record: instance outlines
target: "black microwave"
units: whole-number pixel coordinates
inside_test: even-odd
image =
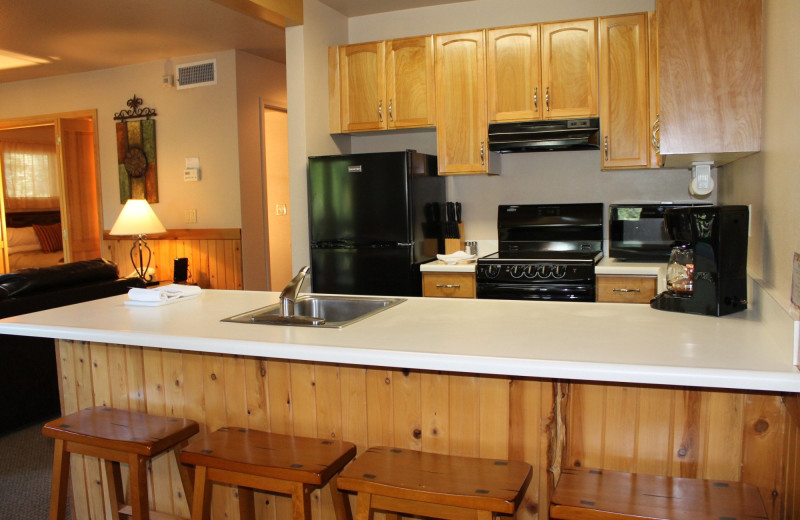
[[[609,256],[619,260],[668,261],[673,246],[664,223],[664,214],[666,209],[691,206],[700,204],[658,203],[654,204],[609,204]]]

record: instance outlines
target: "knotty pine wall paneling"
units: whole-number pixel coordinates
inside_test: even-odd
[[[58,355],[63,413],[70,413],[89,406],[103,405],[196,420],[202,425],[199,436],[223,426],[255,428],[280,433],[349,440],[357,445],[360,454],[371,445],[383,444],[443,453],[528,460],[535,468],[534,475],[516,518],[547,520],[548,503],[553,484],[551,443],[555,433],[553,381],[313,363],[58,340]],[[77,518],[104,519],[106,487],[98,459],[75,456],[72,476]],[[150,498],[160,511],[186,516],[188,512],[186,500],[182,493],[177,465],[167,456],[153,460],[150,483]],[[275,520],[291,517],[291,499],[257,492],[257,519]],[[216,483],[213,490],[212,520],[238,519],[234,488]],[[328,489],[312,493],[313,519],[334,520]]]
[[[155,268],[155,281],[169,281],[173,279],[173,259],[183,257],[188,258],[189,270],[188,283],[211,289],[243,289],[242,274],[241,231],[238,229],[186,229],[184,230],[170,230],[164,234],[147,237],[147,243],[153,252],[150,267]],[[134,269],[130,259],[130,250],[134,240],[130,237],[111,236],[105,231],[103,241],[104,257],[116,263],[122,276],[129,274]]]

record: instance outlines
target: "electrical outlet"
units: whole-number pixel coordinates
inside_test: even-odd
[[[197,221],[197,214],[196,209],[188,209],[184,210],[184,217],[185,223],[196,223]]]

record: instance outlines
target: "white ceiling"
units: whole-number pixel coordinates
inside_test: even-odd
[[[283,30],[220,5],[211,0],[0,0],[0,60],[9,53],[33,57],[48,62],[30,66],[0,70],[0,83],[97,70],[238,48],[277,62],[285,62],[285,40]],[[320,0],[349,17],[398,10],[398,4],[404,9],[456,2],[465,0]]]

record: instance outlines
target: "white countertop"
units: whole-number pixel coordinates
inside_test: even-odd
[[[762,323],[761,313],[752,309],[721,318],[656,311],[645,305],[562,302],[538,302],[462,299],[413,298],[373,316],[340,329],[225,323],[220,319],[277,302],[277,293],[206,290],[197,298],[161,307],[130,307],[123,304],[128,296],[122,295],[0,320],[0,333],[278,358],[349,364],[517,376],[776,391],[800,392],[800,374],[793,365],[791,348]]]

